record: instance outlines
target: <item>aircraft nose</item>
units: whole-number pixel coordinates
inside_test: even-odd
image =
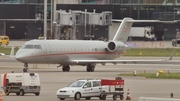
[[[24,57],[20,54],[16,54],[15,58],[19,61],[23,60]]]
[[[17,52],[15,56],[16,60],[21,61],[23,61],[25,57],[23,53],[19,52]]]

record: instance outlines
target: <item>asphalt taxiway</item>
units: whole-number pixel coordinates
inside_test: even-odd
[[[62,72],[61,68],[57,68],[58,64],[42,64],[44,65],[36,64],[29,64],[29,68],[30,72],[34,72],[39,73],[41,81],[41,89],[40,96],[36,96],[33,94],[27,94],[24,96],[16,96],[15,94],[11,94],[8,96],[3,96],[4,101],[12,101],[16,100],[17,101],[60,101],[56,96],[56,91],[60,88],[67,86],[70,83],[78,79],[85,78],[96,78],[109,79],[113,79],[119,75],[117,74],[126,73],[132,73],[136,70],[137,73],[142,72],[148,72],[155,73],[159,70],[163,70],[165,72],[180,72],[180,64],[116,64],[118,65],[107,64],[106,66],[98,65],[96,66],[95,71],[96,72],[86,72],[86,67],[80,66],[71,66],[71,68],[70,72]],[[170,98],[170,94],[173,93],[174,97],[175,98],[179,98],[180,100],[180,80],[174,79],[150,79],[143,77],[134,76],[130,77],[126,76],[121,77],[125,80],[124,90],[125,94],[124,95],[126,101],[127,91],[129,88],[130,92],[131,101],[137,101],[139,97],[157,97]],[[15,72],[22,72],[23,67],[23,63],[21,63],[15,60],[16,59],[9,58],[9,56],[0,56],[0,74],[14,71]],[[138,59],[142,60],[145,59],[149,59],[166,60],[170,57],[122,57],[119,59]],[[19,46],[23,45],[26,41],[18,41],[14,40],[10,42],[10,46]],[[164,42],[163,41],[162,46],[168,48],[168,47],[172,47],[170,42]],[[174,57],[173,60],[176,61],[180,61],[180,57]],[[107,101],[113,101],[112,96],[108,96]],[[99,101],[99,99],[97,98],[93,98],[90,100],[95,101]],[[159,41],[158,43],[157,41],[155,46],[159,46]],[[71,101],[75,99],[65,99]],[[83,97],[80,101],[84,101]],[[141,41],[139,44],[141,45]]]
[[[27,94],[24,96],[16,96],[15,94],[11,94],[8,96],[3,96],[4,101],[14,101],[12,100],[21,101],[59,101],[59,100],[56,96],[56,91],[60,88],[67,86],[70,83],[78,79],[85,78],[96,78],[109,79],[113,79],[119,75],[117,74],[126,73],[131,73],[136,70],[138,72],[137,73],[146,71],[147,72],[155,73],[159,70],[163,70],[165,72],[169,71],[170,72],[180,72],[180,65],[168,64],[160,64],[162,65],[156,64],[120,64],[116,65],[108,64],[106,66],[98,65],[96,66],[95,71],[96,72],[86,72],[86,67],[80,66],[71,66],[71,68],[70,72],[62,72],[61,68],[55,68],[58,66],[54,64],[48,65],[47,64],[41,65],[32,64],[30,65],[29,66],[30,72],[34,72],[39,73],[41,81],[41,89],[40,96],[36,96],[33,94]],[[180,80],[172,79],[150,79],[143,77],[134,76],[130,77],[126,76],[121,77],[125,80],[124,91],[125,100],[127,95],[127,91],[129,88],[130,92],[131,101],[137,101],[139,97],[157,97],[170,98],[170,93],[174,93],[174,98],[179,98],[180,100]],[[12,71],[17,72],[22,72],[23,64],[18,62],[15,60],[6,56],[0,56],[0,73],[7,73]],[[136,57],[126,57],[122,57],[122,59],[127,59],[131,58],[132,59],[136,59]],[[112,96],[108,96],[107,101],[113,101]],[[97,98],[93,98],[90,100],[95,101],[99,101],[99,99]],[[137,57],[138,59],[146,59],[143,57]],[[161,58],[162,57],[157,57],[157,59],[163,59],[167,57]],[[74,99],[65,99],[71,101]],[[153,58],[149,57],[145,57],[148,59]],[[84,101],[83,97],[80,101]]]

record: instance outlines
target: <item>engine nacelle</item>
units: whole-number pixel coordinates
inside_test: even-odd
[[[124,51],[126,46],[123,42],[112,41],[108,43],[107,46],[107,50],[110,52],[115,52]]]

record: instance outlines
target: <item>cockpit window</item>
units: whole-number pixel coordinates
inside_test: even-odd
[[[25,49],[33,49],[33,45],[27,45],[26,44]]]
[[[34,45],[34,49],[41,49],[43,48],[39,45]]]
[[[42,49],[41,45],[25,45],[21,47],[24,49]]]

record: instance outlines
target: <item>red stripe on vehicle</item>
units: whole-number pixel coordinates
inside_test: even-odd
[[[3,86],[6,86],[7,82],[6,81],[7,74],[8,73],[4,74],[3,81]]]

